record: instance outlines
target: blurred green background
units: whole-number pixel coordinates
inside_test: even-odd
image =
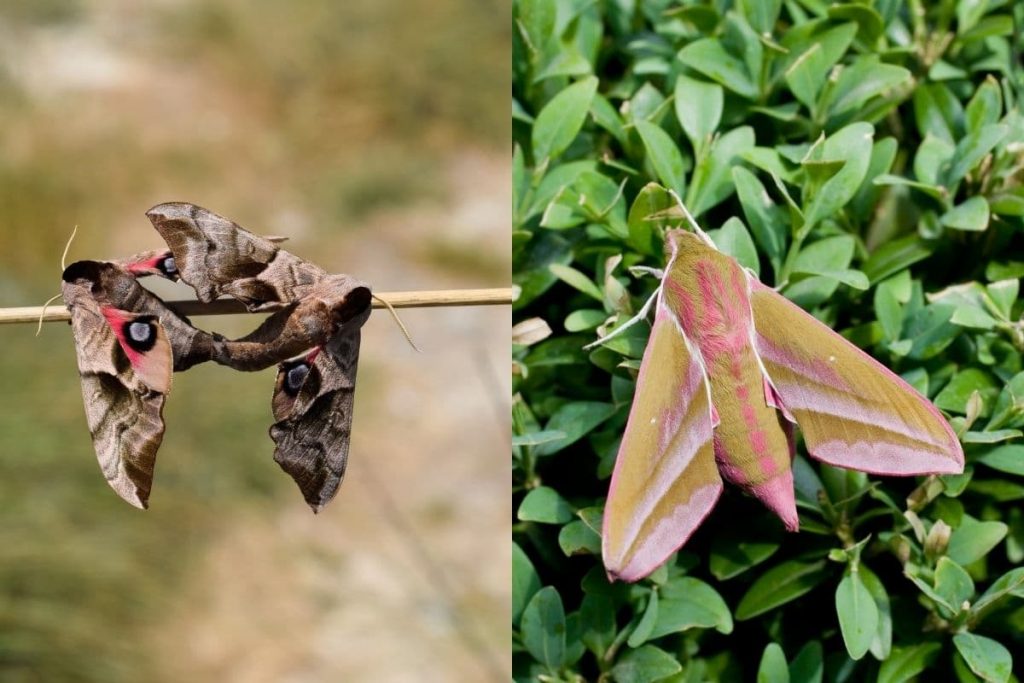
[[[337,500],[314,518],[291,481],[272,460],[269,402],[275,372],[244,374],[203,366],[175,376],[149,512],[134,510],[116,496],[100,475],[86,427],[70,329],[62,324],[0,327],[0,681],[154,681],[485,680],[506,671],[510,574],[507,404],[508,308],[408,310],[402,316],[425,354],[412,353],[387,315],[378,312],[365,327],[349,470]],[[269,1],[6,0],[0,4],[0,307],[36,305],[59,291],[60,253],[74,225],[80,226],[68,259],[122,257],[160,243],[143,212],[158,202],[184,199],[207,207],[258,233],[290,235],[289,251],[371,282],[378,291],[508,285],[509,4],[500,0]],[[233,335],[255,326],[255,317],[195,318],[200,326]],[[188,297],[189,288],[172,284],[156,290],[170,298]]]

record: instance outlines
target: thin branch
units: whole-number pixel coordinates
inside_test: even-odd
[[[491,305],[510,305],[513,301],[513,288],[494,288],[488,289],[402,291],[376,293],[377,297],[397,308]],[[178,313],[189,316],[240,314],[249,313],[241,302],[231,299],[223,299],[208,303],[193,301],[170,301],[166,304]],[[42,306],[0,309],[0,324],[47,322],[58,322],[71,320],[67,309],[54,307],[47,309],[44,316]],[[386,304],[375,300],[372,304],[374,308],[383,308]]]

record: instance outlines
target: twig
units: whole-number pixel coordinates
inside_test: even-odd
[[[509,287],[488,289],[401,291],[376,293],[377,297],[389,303],[395,308],[490,305],[507,305],[513,302],[513,290]],[[174,301],[166,302],[168,306],[177,312],[187,316],[243,314],[248,312],[240,301],[229,299],[222,299],[209,303],[194,301]],[[48,308],[44,314],[41,306],[0,309],[0,324],[47,322],[69,321],[70,315],[66,309],[55,307]],[[385,304],[375,300],[372,304],[374,308],[384,308]]]

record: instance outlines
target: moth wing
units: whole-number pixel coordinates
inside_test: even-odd
[[[147,508],[156,456],[164,431],[162,412],[166,393],[151,388],[135,371],[113,329],[98,305],[88,294],[87,288],[64,284],[64,296],[70,307],[87,422],[101,470],[109,484],[124,500],[139,508]],[[160,353],[166,353],[169,365],[170,348],[163,337],[164,344],[153,348]]]
[[[252,310],[263,310],[269,302],[292,301],[302,297],[305,289],[323,277],[325,271],[277,247],[278,238],[271,240],[249,232],[230,220],[208,210],[190,203],[174,202],[154,206],[146,214],[172,251],[180,278],[195,289],[198,299],[205,302],[212,301],[222,294],[232,295]]]
[[[306,359],[308,370],[299,387],[286,391],[289,373],[297,363],[285,363],[280,367],[272,404],[276,420],[269,432],[276,445],[274,459],[295,481],[312,510],[317,513],[335,496],[345,473],[349,448],[360,337],[359,328],[342,331],[331,338],[323,349],[314,353],[314,360]]]
[[[602,550],[604,564],[610,578],[636,581],[650,574],[686,541],[712,509],[723,487],[714,456],[713,435],[715,420],[704,369],[671,311],[659,301],[656,317],[640,368],[635,395],[612,477],[603,519]]]
[[[755,324],[755,342],[767,375],[785,412],[792,416],[803,434],[810,455],[830,464],[876,474],[907,475],[963,472],[964,460],[963,449],[948,422],[928,400],[894,373],[783,296],[753,279],[751,301]]]

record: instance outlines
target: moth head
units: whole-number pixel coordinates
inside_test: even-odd
[[[98,261],[77,261],[68,266],[62,274],[62,278],[65,283],[85,288],[96,298],[102,297],[112,301],[122,301],[130,294],[132,289],[139,286],[135,279],[128,270],[114,263]]]
[[[346,275],[333,275],[326,278],[323,285],[329,288],[330,292],[329,300],[332,314],[332,322],[339,327],[360,327],[366,320],[371,309],[372,298],[370,288],[364,284]]]

